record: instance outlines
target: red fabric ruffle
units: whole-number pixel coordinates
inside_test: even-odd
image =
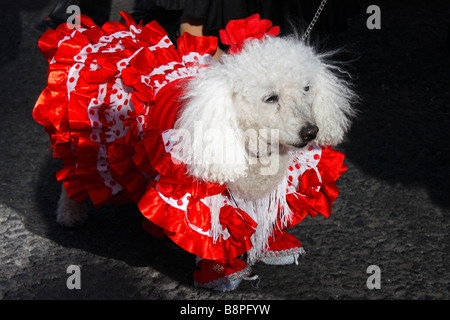
[[[220,209],[220,225],[229,232],[229,238],[214,239],[211,233],[211,214],[210,209],[203,201],[209,197],[219,197],[222,201],[226,201],[226,186],[199,180],[187,174],[187,167],[182,163],[174,163],[171,155],[165,148],[162,132],[173,126],[179,106],[178,100],[172,98],[177,96],[181,87],[178,82],[173,82],[160,91],[152,112],[158,114],[163,107],[165,117],[149,117],[148,128],[143,138],[144,148],[151,165],[158,174],[155,180],[151,181],[144,195],[138,203],[139,208],[143,215],[154,224],[183,249],[205,259],[226,259],[233,258],[244,253],[250,249],[252,245],[250,239],[256,228],[255,222],[243,211],[226,204]],[[165,198],[171,198],[171,203],[166,202]]]
[[[144,164],[149,159],[139,151],[145,149],[141,142],[150,107],[154,104],[155,92],[175,79],[195,74],[203,64],[196,62],[214,54],[218,40],[210,37],[196,37],[186,34],[178,41],[181,45],[179,50],[171,43],[165,31],[155,22],[137,26],[129,14],[121,13],[126,23],[108,22],[99,28],[89,17],[81,15],[81,29],[75,31],[62,24],[55,30],[49,30],[43,34],[39,42],[40,49],[49,62],[48,75],[48,85],[43,91],[36,103],[33,112],[34,119],[43,126],[50,137],[53,156],[63,160],[64,168],[57,173],[58,180],[63,182],[70,198],[79,202],[90,198],[95,206],[99,207],[108,202],[138,201],[148,185],[148,177],[156,173],[154,169]],[[153,72],[160,67],[165,68],[163,73]],[[147,77],[148,82],[142,82],[142,76]]]
[[[54,157],[64,160],[64,168],[57,173],[57,179],[63,182],[70,199],[81,202],[89,198],[97,208],[108,202],[135,201],[148,221],[145,228],[157,236],[166,235],[184,249],[200,257],[211,260],[235,258],[252,248],[251,237],[258,226],[247,213],[236,207],[225,186],[198,180],[186,174],[186,166],[175,162],[166,147],[163,135],[172,129],[178,115],[179,98],[187,81],[204,67],[216,50],[217,39],[209,37],[195,37],[187,33],[178,39],[176,49],[165,32],[156,22],[138,26],[128,14],[123,14],[125,23],[109,22],[100,27],[87,17],[81,17],[82,30],[73,31],[63,24],[56,29],[47,31],[40,39],[39,46],[49,62],[48,84],[37,101],[33,111],[33,118],[44,127],[50,138]],[[335,181],[345,170],[344,155],[336,151],[316,147],[312,166],[294,159],[291,167],[292,175],[285,176],[288,181],[287,200],[293,214],[286,227],[291,227],[300,222],[308,214],[329,216],[332,204],[338,193]],[[221,36],[237,51],[246,39],[278,34],[278,28],[271,28],[271,23],[256,16],[233,22]],[[219,212],[219,223],[221,230],[213,230],[211,209],[214,205]]]
[[[281,29],[277,26],[272,27],[272,21],[265,19],[260,19],[259,14],[255,14],[247,18],[238,20],[233,20],[228,23],[225,29],[219,31],[220,38],[222,43],[230,46],[228,52],[231,53],[236,53],[241,50],[245,41],[252,39],[260,39],[267,35],[272,36],[277,36]]]
[[[317,166],[318,173],[320,174],[321,182],[318,178],[317,172],[313,169],[306,170],[301,177],[299,186],[297,188],[295,193],[288,193],[286,197],[291,210],[293,214],[291,218],[288,222],[287,227],[290,228],[302,221],[308,214],[313,217],[320,213],[327,218],[331,215],[332,205],[338,195],[338,188],[336,184],[337,179],[347,170],[347,165],[343,164],[345,155],[337,151],[330,148],[323,148],[320,160]]]
[[[152,155],[151,162],[152,166],[159,174],[156,180],[150,183],[144,195],[138,204],[140,211],[154,224],[159,227],[158,233],[163,232],[182,248],[202,258],[211,260],[222,259],[232,259],[248,251],[253,246],[250,239],[257,227],[255,222],[247,213],[236,207],[225,186],[198,180],[187,174],[187,167],[182,163],[175,163],[169,150],[166,151],[162,131],[154,129],[147,131],[143,140],[148,156]],[[277,225],[289,228],[297,224],[309,214],[314,216],[320,213],[326,217],[330,215],[333,201],[336,199],[338,191],[335,183],[339,176],[345,171],[346,167],[343,163],[344,155],[334,150],[315,147],[313,153],[307,153],[306,159],[300,160],[294,159],[291,168],[298,176],[298,183],[294,192],[287,190],[287,201],[293,214],[287,224],[283,226],[280,213]],[[228,237],[222,236],[218,239],[214,239],[212,234],[211,213],[211,206],[206,205],[203,200],[209,197],[218,197],[223,203],[220,212],[220,226],[229,233]],[[167,119],[173,119],[172,115],[177,113],[177,103],[167,104],[171,95],[177,90],[169,85],[159,95],[155,110],[159,101],[165,105],[168,113]],[[173,122],[169,120],[162,128],[172,127]],[[315,159],[316,163],[307,164],[310,159]],[[291,176],[285,176],[291,186]],[[306,167],[301,174],[301,165]]]

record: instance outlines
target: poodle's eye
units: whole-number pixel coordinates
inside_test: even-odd
[[[302,89],[306,92],[308,92],[310,88],[310,86],[308,85],[306,86]]]
[[[269,95],[268,97],[264,98],[264,102],[267,103],[277,103],[279,99],[278,96],[279,95],[273,94]]]

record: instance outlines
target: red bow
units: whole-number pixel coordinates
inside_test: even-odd
[[[279,34],[280,30],[279,26],[272,27],[272,21],[265,19],[261,20],[259,14],[255,14],[245,19],[233,20],[228,23],[225,30],[220,30],[220,39],[223,44],[230,45],[229,52],[234,53],[239,52],[242,48],[244,42],[248,39],[262,39],[265,35],[276,36]]]

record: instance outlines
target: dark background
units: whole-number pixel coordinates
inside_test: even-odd
[[[349,169],[338,182],[340,193],[330,218],[306,219],[290,232],[299,238],[307,252],[298,265],[282,267],[256,265],[253,270],[262,278],[258,290],[243,282],[235,292],[221,293],[193,288],[192,277],[194,258],[167,241],[153,239],[141,229],[142,217],[134,205],[116,207],[107,206],[98,211],[89,208],[90,219],[83,228],[66,229],[56,225],[54,213],[60,188],[54,176],[61,164],[52,158],[47,135],[31,116],[34,103],[45,86],[47,62],[38,49],[37,42],[42,33],[34,27],[48,15],[53,5],[52,1],[2,1],[0,8],[0,91],[1,95],[0,192],[0,299],[268,299],[449,299],[449,212],[450,204],[448,168],[449,160],[448,143],[450,82],[449,1],[359,1],[362,11],[350,20],[346,32],[331,33],[321,36],[323,47],[344,46],[349,50],[341,58],[354,60],[349,65],[355,87],[361,98],[358,108],[360,112],[346,141],[338,148],[345,153]],[[381,30],[367,30],[365,8],[372,3],[381,7]],[[72,264],[81,266],[82,290],[70,290],[66,288],[67,267]],[[366,268],[375,264],[381,268],[381,290],[368,290]],[[133,8],[131,1],[112,1],[112,19],[118,19],[117,11]]]

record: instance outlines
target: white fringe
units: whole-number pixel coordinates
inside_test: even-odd
[[[232,195],[237,207],[247,213],[257,224],[256,230],[251,239],[253,246],[247,253],[247,261],[249,265],[252,265],[258,261],[263,252],[267,251],[269,245],[268,241],[270,236],[274,234],[275,227],[281,230],[286,227],[288,222],[292,216],[292,212],[289,207],[286,200],[287,179],[283,179],[281,183],[271,192],[263,198],[255,200],[248,200],[240,198],[236,195]],[[278,216],[280,216],[281,225],[277,225],[276,221]]]
[[[223,207],[223,201],[221,197],[220,196],[216,196],[214,197],[210,197],[210,203],[211,225],[211,229],[213,237],[213,243],[214,243],[221,238],[223,232],[222,227],[219,220],[221,208]]]

